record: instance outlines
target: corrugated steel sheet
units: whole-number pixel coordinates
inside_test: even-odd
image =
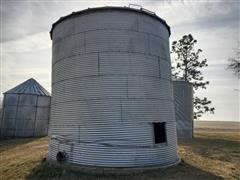
[[[47,135],[49,122],[50,106],[50,97],[48,92],[40,85],[33,79],[30,79],[16,87],[4,93],[3,107],[0,125],[0,136],[5,137],[32,137],[43,136]]]
[[[193,138],[193,129],[194,131],[193,122],[193,89],[192,84],[184,81],[176,80],[174,81],[173,82],[174,96],[175,108],[175,112],[177,127],[177,134],[179,138]]]
[[[25,81],[19,85],[5,92],[4,94],[29,94],[43,96],[50,96],[50,93],[39,84],[35,79],[31,78],[32,79],[29,79]]]
[[[169,54],[168,31],[165,25],[161,24],[159,20],[150,17],[144,13],[142,14],[115,9],[111,11],[97,11],[90,14],[86,13],[72,18],[67,18],[56,25],[52,33],[53,45],[52,78],[52,94],[50,127],[49,134],[53,136],[49,148],[49,158],[55,160],[57,152],[66,151],[68,162],[84,165],[107,167],[137,167],[172,164],[178,161],[175,115],[174,108]],[[166,122],[167,143],[155,144],[153,122]]]
[[[170,28],[166,22],[166,21],[159,17],[155,14],[143,8],[137,9],[126,7],[117,7],[105,6],[107,7],[90,8],[76,12],[72,12],[72,14],[62,17],[52,25],[52,28],[50,32],[50,35],[53,40],[57,40],[53,38],[53,31],[57,34],[56,38],[63,38],[65,34],[69,34],[73,33],[77,31],[86,31],[100,29],[106,29],[106,27],[109,29],[115,28],[118,29],[129,29],[133,30],[137,29],[146,33],[151,33],[159,35],[163,35],[167,40],[171,33]],[[74,24],[81,24],[81,26],[74,26]],[[138,16],[140,16],[140,20],[138,20]],[[72,21],[75,21],[73,25]],[[98,14],[96,17],[96,13]],[[68,21],[70,19],[71,21]]]

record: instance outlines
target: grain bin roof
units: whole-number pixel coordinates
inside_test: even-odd
[[[54,23],[53,24],[50,32],[51,40],[52,38],[52,34],[55,27],[58,24],[66,19],[74,17],[80,15],[90,13],[97,11],[108,10],[116,10],[131,11],[139,13],[143,13],[152,17],[158,20],[163,24],[165,25],[168,30],[170,36],[171,33],[169,25],[166,22],[166,21],[161,18],[155,14],[155,13],[143,8],[137,9],[132,8],[128,7],[120,7],[106,6],[104,7],[90,8],[83,10],[75,12],[73,12],[70,14],[62,17]]]
[[[30,94],[44,96],[50,96],[50,93],[38,83],[35,79],[32,78],[25,81],[19,85],[5,92],[4,94]]]

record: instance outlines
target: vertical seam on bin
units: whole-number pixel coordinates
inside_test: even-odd
[[[123,122],[122,115],[122,100],[120,100],[120,112],[121,124]]]
[[[60,142],[58,141],[57,153],[59,152],[60,146]],[[57,155],[58,154],[56,154],[56,155]],[[56,157],[55,156],[55,158],[56,158]]]
[[[158,57],[158,62],[159,74],[159,78],[161,78],[161,70],[160,61],[160,57]]]
[[[17,105],[15,117],[14,130],[14,136],[16,136],[16,126],[18,113],[19,99],[19,97],[22,95],[18,95],[20,96],[17,96]]]
[[[4,119],[2,118],[4,118],[5,104],[5,97],[3,97],[3,104],[1,117],[0,121],[1,119],[0,124],[0,137],[3,136],[3,126],[4,128],[3,123]]]
[[[97,55],[98,54],[97,60],[98,72],[98,77],[100,74],[100,56],[98,51]]]
[[[51,104],[52,102],[51,97],[49,97],[50,101],[49,106],[48,104],[49,111],[48,112],[48,116],[47,129],[47,135],[48,133],[48,132],[50,128],[48,127],[50,127],[50,123],[51,111],[51,106],[52,108]]]
[[[152,141],[152,147],[156,146],[155,145],[155,137],[154,126],[154,122],[152,122],[150,123],[151,127]]]
[[[73,147],[74,149],[72,142],[71,145],[70,150],[70,154],[69,158],[72,159],[73,155]]]
[[[38,103],[38,97],[40,96],[37,96],[36,104],[35,108],[36,108],[35,112],[34,125],[33,132],[33,136],[35,136],[36,128],[36,123],[37,113],[38,105],[37,107]],[[40,121],[41,121],[41,120],[40,119]]]
[[[128,77],[127,75],[126,84],[126,89],[127,99],[128,97]]]
[[[148,41],[147,39],[148,45],[148,53],[146,54],[150,55],[151,54],[150,47],[150,36],[151,35],[147,34],[147,37]]]
[[[139,16],[141,15],[137,14],[137,30],[139,33]]]
[[[167,147],[169,145],[168,138],[168,125],[167,127],[168,123],[168,122],[165,121],[164,124],[165,122],[165,131],[166,143]]]
[[[84,34],[84,54],[86,54],[86,32],[82,33]]]
[[[78,141],[80,144],[80,125],[78,125]]]

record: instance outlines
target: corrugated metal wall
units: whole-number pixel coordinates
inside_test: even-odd
[[[189,83],[184,81],[173,81],[174,96],[175,108],[175,112],[177,127],[177,136],[180,138],[193,138],[193,93],[193,89],[192,84]]]
[[[3,108],[1,126],[1,137],[32,137],[43,136],[47,135],[48,129],[49,120],[50,106],[50,96],[42,96],[27,94],[4,94]]]
[[[157,20],[143,13],[113,9],[109,11],[99,11],[69,18],[57,24],[53,31],[52,62],[52,96],[50,126],[49,134],[53,136],[49,149],[49,158],[55,160],[58,151],[65,151],[68,157],[66,161],[83,165],[109,167],[133,167],[172,164],[179,160],[176,150],[177,146],[175,117],[173,99],[169,51],[169,33],[166,27]],[[154,144],[154,135],[153,122],[166,122],[167,144]]]

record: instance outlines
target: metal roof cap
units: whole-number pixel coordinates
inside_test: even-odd
[[[35,79],[31,78],[27,80],[15,87],[3,93],[4,94],[27,94],[43,96],[50,96],[50,93],[38,83]]]
[[[80,15],[90,13],[97,11],[108,10],[120,10],[131,11],[139,13],[143,13],[157,19],[158,20],[164,25],[165,25],[168,30],[169,34],[169,37],[171,34],[170,27],[166,22],[166,21],[155,14],[155,13],[144,8],[137,9],[133,8],[127,7],[107,6],[103,6],[105,7],[100,7],[90,8],[75,12],[73,12],[70,14],[59,18],[56,22],[52,24],[52,27],[50,31],[50,36],[52,40],[52,37],[53,31],[56,25],[65,20],[69,18],[71,18]]]

